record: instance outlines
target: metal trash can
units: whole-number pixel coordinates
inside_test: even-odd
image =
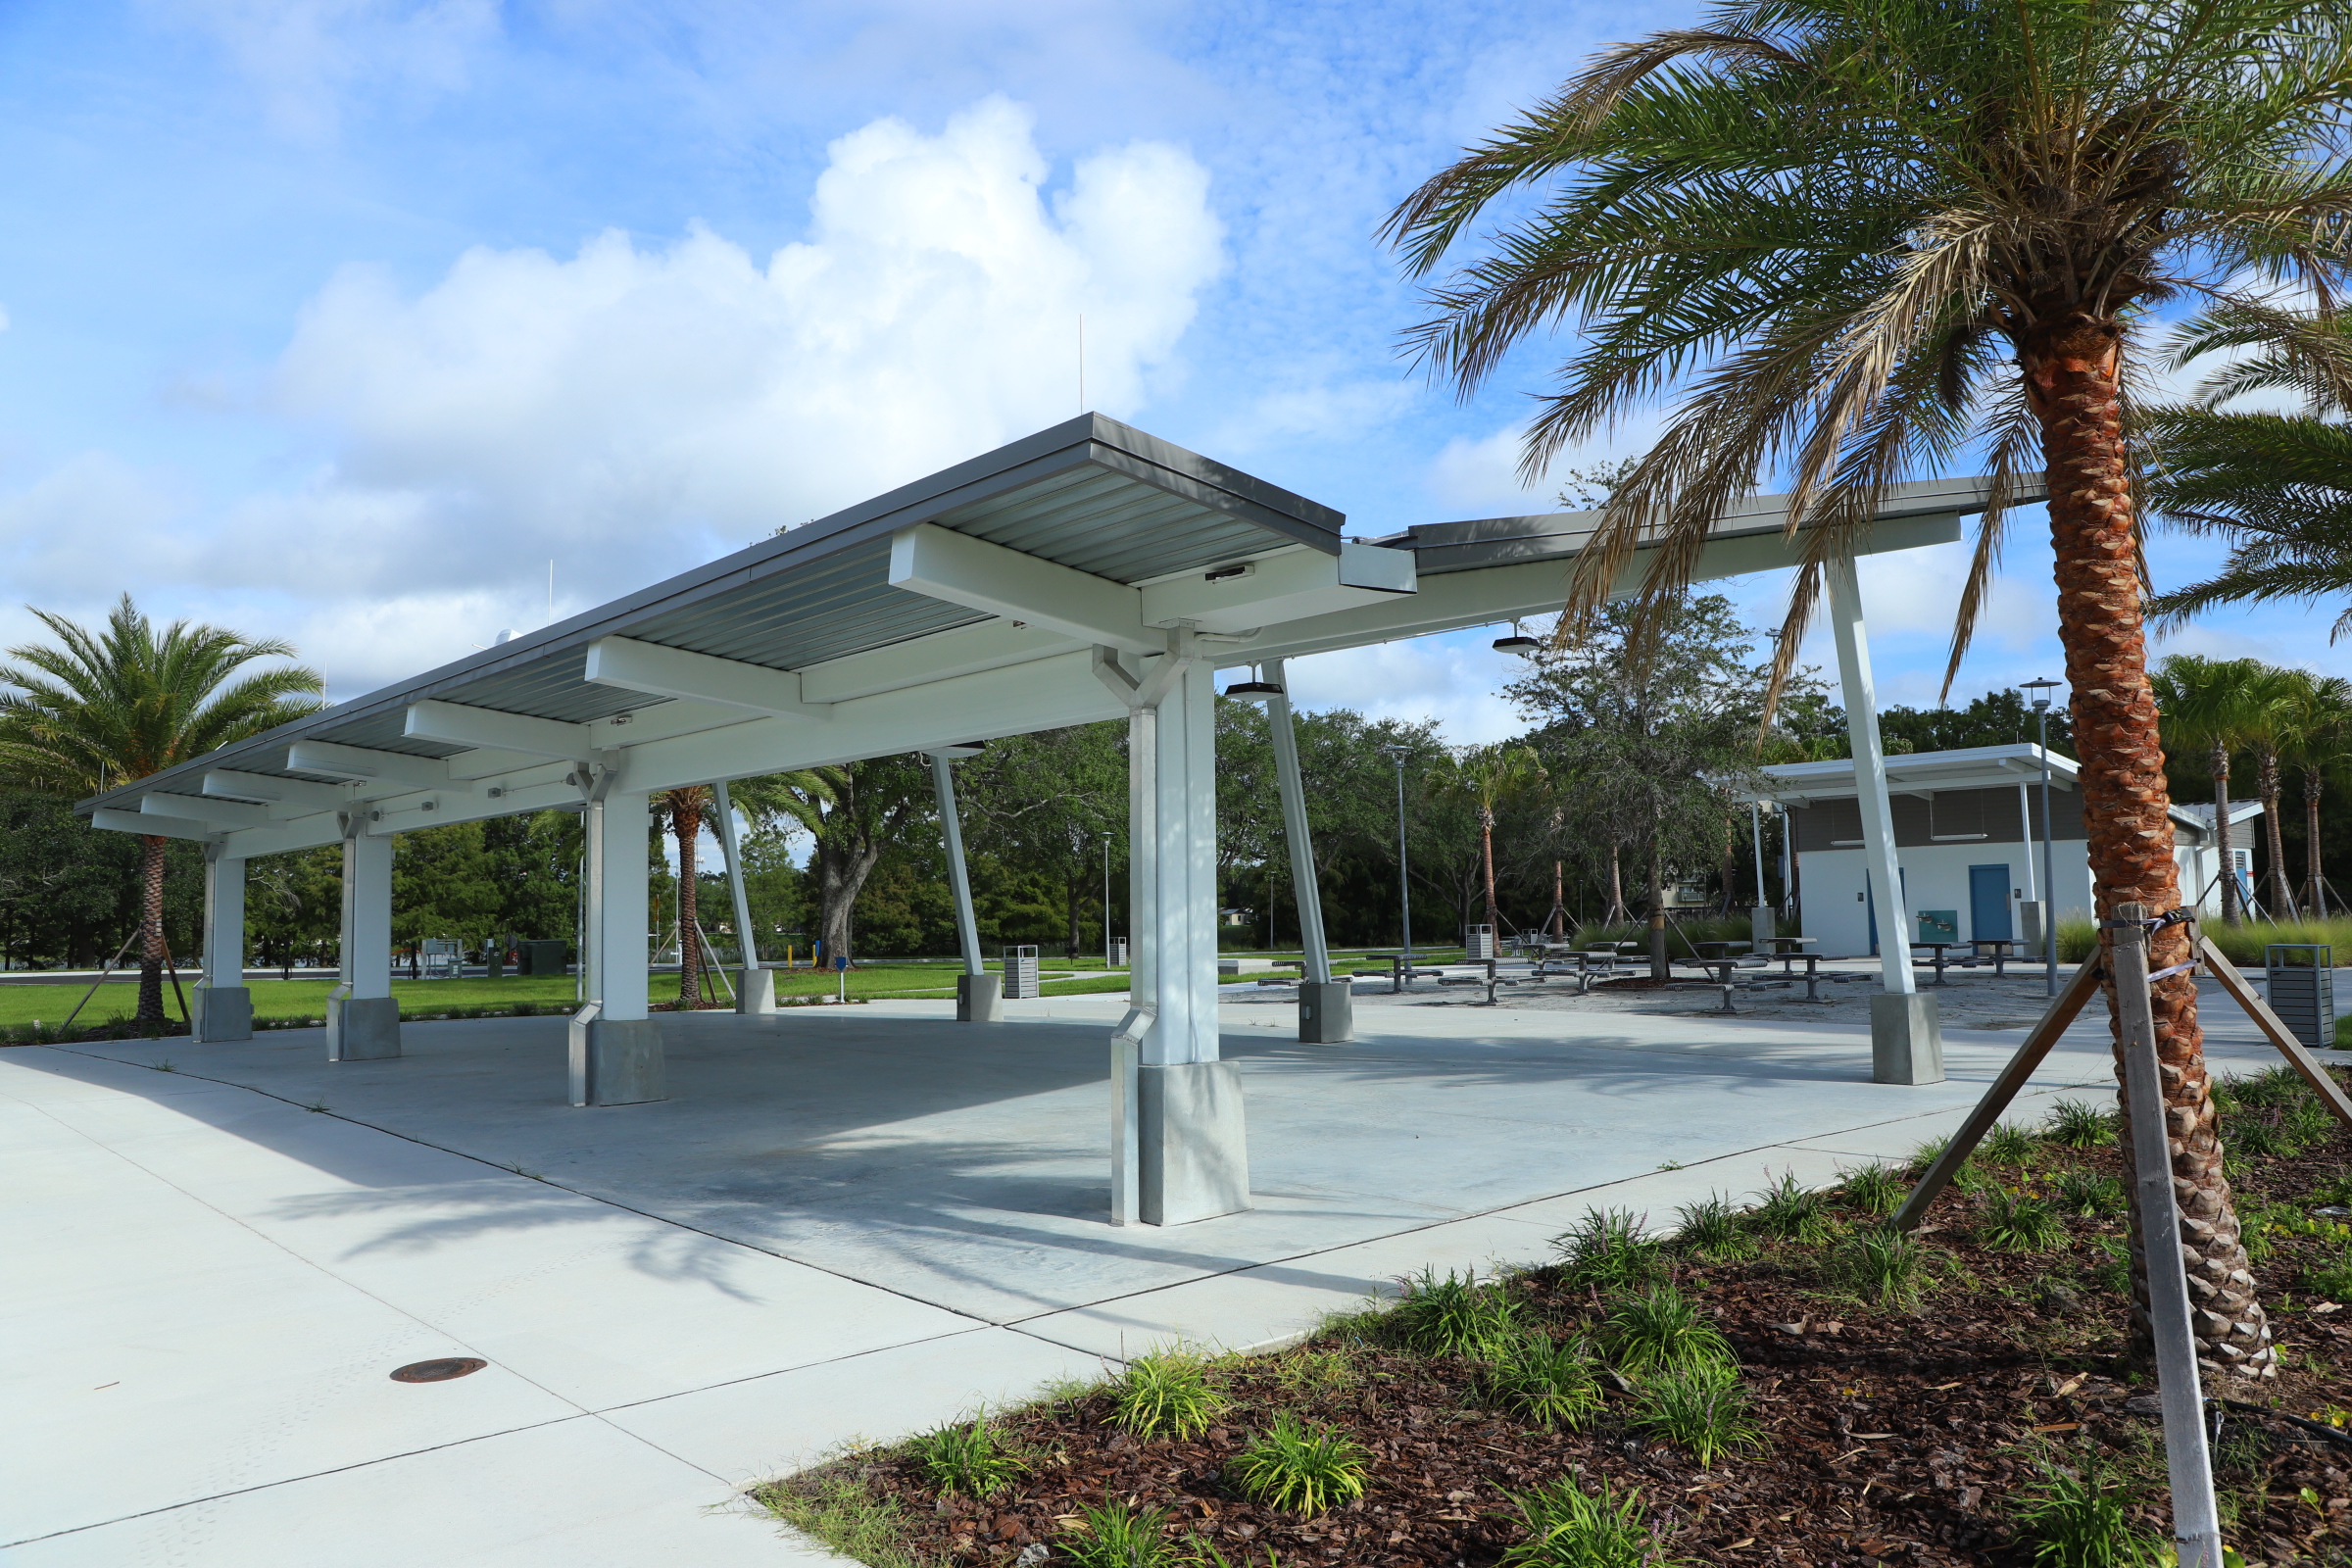
[[[1495,929],[1493,925],[1474,925],[1466,928],[1465,936],[1466,957],[1469,961],[1494,960],[1497,956]]]
[[[1033,945],[1004,949],[1004,996],[1007,999],[1035,999],[1041,997],[1038,947]]]
[[[1129,940],[1122,938],[1113,940],[1110,944],[1108,960],[1109,966],[1114,968],[1127,966],[1129,959]]]
[[[2265,963],[2269,1005],[2293,1035],[2309,1049],[2327,1050],[2334,1045],[2336,1013],[2332,991],[2332,958],[2330,946],[2291,944],[2265,947]]]

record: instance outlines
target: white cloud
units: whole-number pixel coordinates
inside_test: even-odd
[[[148,9],[162,19],[209,35],[220,46],[234,69],[258,87],[270,119],[283,132],[309,140],[328,137],[337,129],[343,96],[356,83],[448,91],[466,86],[470,57],[500,35],[498,0],[151,0]]]
[[[1077,410],[1077,323],[1085,315],[1087,403],[1124,416],[1181,371],[1176,349],[1224,255],[1203,171],[1180,149],[1145,141],[1080,159],[1064,190],[1052,194],[1025,110],[994,97],[954,118],[935,136],[889,118],[836,140],[812,193],[808,236],[759,263],[739,245],[702,227],[661,249],[608,231],[565,260],[533,250],[471,249],[421,294],[405,292],[379,270],[347,268],[308,304],[261,403],[321,440],[329,454],[297,483],[243,496],[197,529],[162,489],[112,459],[78,460],[0,506],[0,537],[36,579],[185,582],[220,604],[287,601],[270,627],[307,618],[299,645],[347,691],[457,658],[503,626],[542,622],[547,561],[559,562],[559,613],[575,611],[1071,416]],[[114,551],[88,551],[89,528],[103,519]]]
[[[1284,674],[1297,704],[1303,710],[1352,709],[1374,719],[1391,718],[1413,722],[1436,719],[1446,740],[1454,745],[1483,744],[1522,734],[1528,726],[1498,689],[1523,670],[1518,660],[1493,652],[1491,644],[1498,629],[1472,630],[1288,661]]]

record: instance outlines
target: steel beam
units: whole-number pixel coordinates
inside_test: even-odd
[[[409,738],[474,748],[494,748],[550,758],[586,759],[595,748],[589,726],[430,700],[412,704],[406,710],[404,733]]]
[[[770,715],[821,719],[831,716],[832,704],[805,702],[802,677],[797,673],[614,636],[597,640],[587,650],[584,678],[592,683],[677,699],[693,700]]]

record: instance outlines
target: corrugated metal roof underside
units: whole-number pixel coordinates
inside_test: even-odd
[[[947,511],[936,519],[945,527],[1098,576],[1129,584],[1190,569],[1204,569],[1289,542],[1266,528],[1111,470],[1085,465],[1008,493]]]
[[[769,573],[748,584],[636,623],[626,630],[631,638],[776,669],[796,669],[991,618],[979,612],[889,586],[890,544],[886,538],[873,540],[793,569]]]

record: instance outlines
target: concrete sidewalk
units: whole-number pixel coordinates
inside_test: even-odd
[[[1591,1205],[1628,1205],[1658,1217],[1710,1189],[1745,1194],[1785,1168],[1813,1183],[1950,1129],[2018,1041],[2016,1032],[1952,1035],[1947,1084],[1912,1089],[1869,1085],[1867,1032],[1835,1026],[1482,1009],[1365,1009],[1354,1046],[1299,1047],[1285,1017],[1233,1008],[1224,1047],[1247,1075],[1256,1212],[1168,1231],[1107,1227],[1106,1037],[1117,997],[1011,1004],[1004,1026],[956,1027],[938,1003],[663,1018],[672,1101],[585,1111],[564,1104],[562,1019],[408,1024],[404,1059],[330,1065],[316,1030],[223,1048],[166,1042],[0,1052],[0,1307],[10,1347],[0,1534],[10,1568],[107,1564],[710,1564],[815,1561],[735,1494],[851,1437],[891,1438],[1179,1337],[1242,1347],[1279,1342],[1419,1267],[1534,1261]],[[2017,1112],[2033,1120],[2069,1085],[2111,1093],[2103,1021],[2073,1030]],[[2216,1064],[2253,1069],[2273,1059],[2234,1007],[2207,999]],[[487,1370],[438,1385],[390,1382],[394,1366],[451,1354],[483,1357]]]

